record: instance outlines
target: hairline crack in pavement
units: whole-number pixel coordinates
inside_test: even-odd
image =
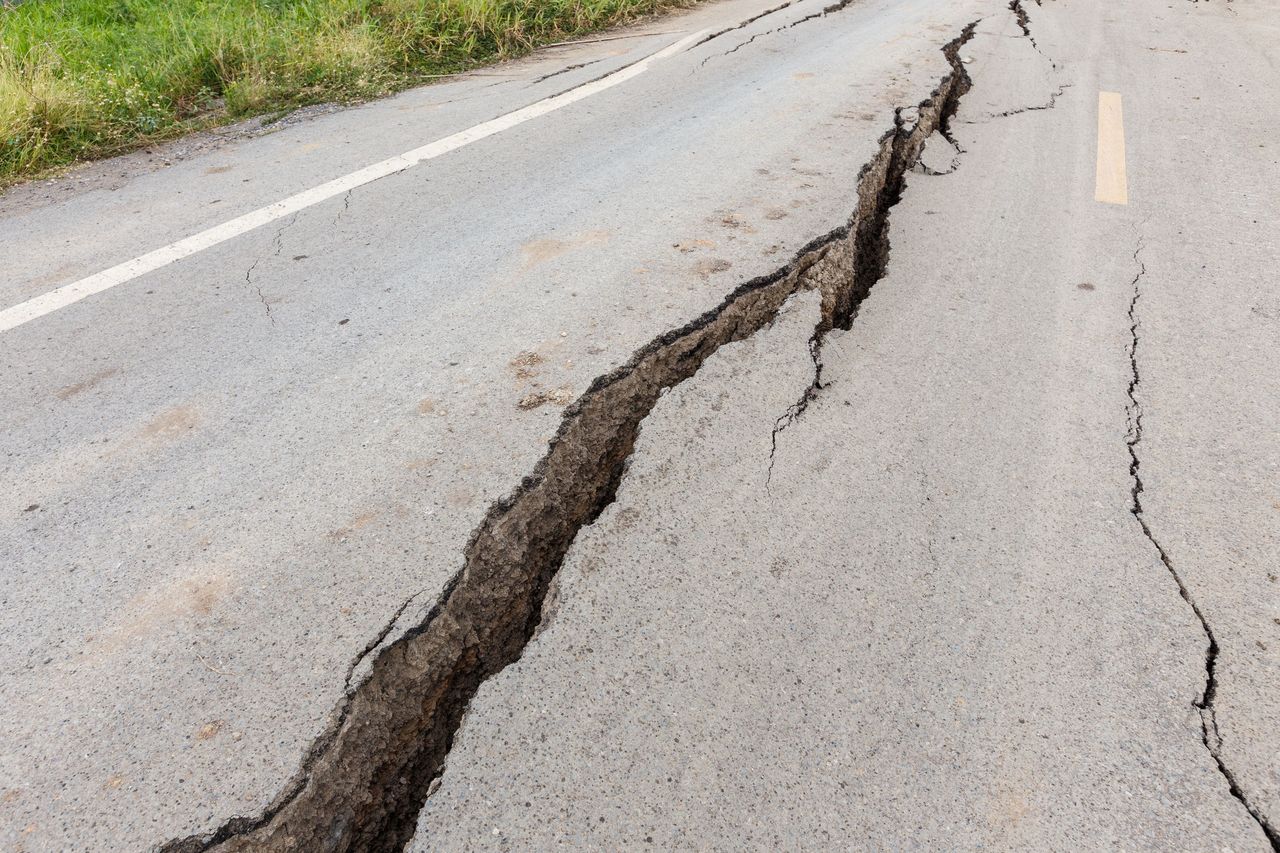
[[[1142,378],[1138,357],[1141,323],[1138,314],[1138,307],[1142,297],[1141,283],[1148,270],[1141,257],[1144,244],[1141,234],[1132,257],[1138,268],[1131,282],[1132,294],[1128,310],[1130,339],[1127,352],[1131,373],[1127,389],[1127,427],[1126,443],[1130,459],[1129,473],[1132,483],[1130,512],[1138,524],[1143,535],[1155,549],[1160,561],[1175,583],[1180,595],[1191,609],[1205,637],[1204,685],[1199,695],[1191,701],[1200,716],[1203,743],[1228,787],[1229,793],[1240,803],[1267,838],[1273,850],[1280,851],[1280,832],[1245,792],[1222,756],[1222,741],[1218,726],[1215,703],[1218,683],[1218,665],[1221,649],[1211,623],[1147,521],[1141,499],[1145,487],[1142,479],[1139,446],[1142,442],[1144,411],[1139,394]]]

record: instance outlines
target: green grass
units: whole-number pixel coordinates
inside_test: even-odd
[[[101,156],[219,122],[326,101],[353,101],[382,95],[426,79],[528,51],[539,44],[568,38],[690,2],[686,0],[30,0],[8,7],[0,0],[0,186],[80,159]]]

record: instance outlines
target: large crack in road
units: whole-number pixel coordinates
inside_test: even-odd
[[[513,495],[494,504],[466,546],[464,566],[451,580],[426,617],[373,655],[366,678],[349,692],[332,714],[330,724],[311,746],[298,774],[260,816],[232,818],[210,835],[175,839],[161,848],[169,853],[215,850],[397,850],[410,839],[433,780],[438,777],[468,705],[482,683],[518,659],[538,628],[547,591],[576,535],[613,501],[643,420],[666,390],[691,377],[720,346],[747,338],[773,322],[786,299],[801,291],[818,290],[823,312],[812,339],[818,344],[829,329],[848,327],[871,286],[883,275],[888,255],[888,216],[928,137],[948,123],[970,82],[957,51],[974,34],[975,21],[942,49],[951,69],[908,122],[899,110],[877,153],[858,173],[856,206],[847,224],[813,241],[780,270],[741,284],[719,306],[685,326],[662,335],[635,354],[627,364],[600,378],[567,412],[546,454]]]
[[[916,166],[926,139],[936,132],[950,141],[949,124],[971,83],[957,52],[973,35],[976,21],[942,49],[951,68],[928,98],[911,110],[896,110],[894,126],[881,137],[879,152],[858,173],[856,206],[846,224],[814,240],[781,269],[739,285],[719,306],[685,326],[662,335],[636,353],[628,363],[598,380],[567,412],[546,454],[513,495],[493,505],[465,548],[465,562],[422,621],[383,646],[409,601],[347,671],[348,691],[326,730],[313,742],[300,771],[262,815],[233,818],[210,835],[176,839],[161,848],[169,853],[221,850],[399,850],[412,838],[420,811],[444,765],[468,705],[482,683],[516,661],[540,627],[546,595],[574,538],[613,501],[643,422],[666,390],[692,377],[721,346],[750,337],[773,322],[785,301],[799,292],[818,290],[822,315],[808,342],[814,368],[810,385],[775,423],[771,447],[823,388],[821,348],[830,330],[851,328],[861,304],[888,268],[890,212],[901,196],[906,174]],[[1200,624],[1207,641],[1204,687],[1194,701],[1201,718],[1204,744],[1231,792],[1266,835],[1273,849],[1280,850],[1280,834],[1241,787],[1222,756],[1215,706],[1219,644],[1211,625],[1144,517],[1139,448],[1143,435],[1138,356],[1142,265],[1138,246],[1130,307],[1129,449],[1133,515]],[[1036,47],[1023,3],[1008,4],[1023,35]],[[352,687],[355,666],[371,655],[366,678]],[[1052,108],[1061,89],[1046,104],[1000,114]],[[787,7],[789,3],[766,11],[752,20]]]
[[[851,220],[850,284],[837,290],[830,300],[824,298],[822,317],[809,341],[809,351],[814,367],[811,382],[796,401],[775,422],[772,433],[770,458],[766,483],[771,477],[779,434],[802,416],[822,388],[822,347],[827,334],[834,329],[847,330],[851,328],[861,305],[875,284],[886,275],[889,258],[889,212],[899,201],[905,186],[905,174],[918,164],[925,140],[935,132],[960,151],[950,135],[950,122],[957,112],[960,100],[973,84],[958,55],[958,48],[972,36],[976,22],[966,27],[960,38],[943,48],[953,71],[929,134],[916,139],[900,108],[895,111],[894,129],[887,138],[891,145],[902,146],[902,150],[890,153],[884,173],[865,169],[859,180],[859,200],[874,194],[874,201]],[[922,112],[911,127],[916,127],[923,118]]]

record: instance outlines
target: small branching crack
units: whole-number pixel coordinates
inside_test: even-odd
[[[1057,69],[1057,63],[1040,48],[1032,34],[1030,27],[1030,19],[1021,0],[1011,0],[1008,7],[1014,14],[1017,22],[1024,36],[1036,52],[1049,61],[1052,68]],[[1036,0],[1036,5],[1041,6],[1040,0]]]
[[[344,681],[344,692],[350,692],[354,675],[362,662],[375,650],[379,648],[391,633],[400,619],[410,606],[416,600],[423,594],[423,590],[419,590],[407,598],[396,610],[384,626],[349,663]]]
[[[605,57],[602,58],[573,64],[560,69],[538,77],[525,86],[527,88],[557,76],[573,71],[578,70],[603,61]]]
[[[277,325],[273,314],[270,301],[266,298],[261,285],[254,280],[254,274],[257,268],[267,255],[257,257],[246,271],[245,276],[246,285],[253,289],[264,308],[267,317],[272,326]],[[282,251],[282,240],[284,232],[290,228],[297,220],[298,214],[294,213],[287,222],[278,229],[272,239],[272,250],[269,256],[278,257]]]
[[[1215,702],[1217,693],[1220,646],[1210,622],[1147,520],[1141,498],[1145,488],[1142,480],[1140,447],[1144,434],[1143,420],[1144,412],[1140,396],[1142,378],[1138,356],[1141,339],[1141,325],[1138,309],[1142,296],[1142,280],[1146,273],[1146,267],[1140,256],[1145,244],[1140,237],[1132,257],[1138,269],[1131,283],[1132,293],[1128,311],[1130,337],[1128,352],[1131,373],[1127,389],[1126,421],[1127,427],[1126,442],[1130,458],[1129,472],[1132,482],[1130,512],[1136,520],[1144,536],[1154,548],[1161,562],[1174,581],[1181,597],[1191,609],[1205,636],[1207,645],[1204,664],[1205,674],[1204,687],[1192,703],[1199,713],[1202,731],[1202,741],[1228,786],[1230,794],[1239,801],[1264,833],[1274,850],[1280,851],[1280,833],[1244,792],[1236,777],[1222,756],[1222,739],[1217,720]]]
[[[786,25],[783,29],[789,29],[812,20],[824,17],[833,13],[841,11],[851,4],[854,0],[838,0],[840,1],[829,5],[823,8],[821,12],[809,14],[798,19]]]
[[[824,387],[822,380],[823,364],[821,358],[821,346],[822,338],[816,329],[808,342],[808,350],[813,367],[811,383],[805,388],[798,400],[790,406],[775,422],[771,436],[771,445],[765,481],[766,491],[769,487],[776,458],[779,435],[806,411],[810,403]]]
[[[787,27],[783,26],[761,32],[753,35],[745,41],[737,44],[728,50],[718,54],[713,54],[703,58],[699,64],[698,68],[705,66],[711,59],[728,56],[751,44],[759,38],[773,34]]]
[[[347,190],[343,197],[343,203],[336,213],[333,222],[333,226],[337,227],[342,218],[349,212],[352,194],[355,188]]]
[[[1050,99],[1046,103],[1012,109],[992,114],[981,120],[966,120],[965,124],[978,124],[998,118],[1002,118],[1029,112],[1052,110],[1056,107],[1058,99],[1062,97],[1067,89],[1073,86],[1069,83],[1062,83],[1057,90],[1050,95]]]
[[[699,40],[693,45],[689,47],[686,51],[695,49],[723,35],[746,27],[758,20],[786,9],[792,5],[795,0],[789,0],[779,5],[769,8],[734,25],[711,33]]]
[[[1012,0],[1009,4],[1009,9],[1014,13],[1016,21],[1022,31],[1025,38],[1039,51],[1039,49],[1029,27],[1029,16],[1025,10],[1020,0]]]
[[[779,26],[753,35],[748,39],[719,54],[714,54],[703,59],[699,65],[699,69],[713,58],[728,56],[751,44],[758,39],[781,31],[793,28],[807,22],[821,18],[844,9],[855,0],[841,0],[826,6],[819,11],[801,17],[795,20]],[[753,18],[738,26],[730,28],[714,35],[720,35],[726,32],[738,29],[768,14],[787,8],[792,3],[786,3]],[[697,44],[702,44],[711,39],[708,37]]]

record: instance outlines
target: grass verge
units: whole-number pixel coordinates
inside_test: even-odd
[[[0,187],[76,160],[111,154],[200,127],[324,101],[355,101],[386,94],[428,79],[527,52],[538,45],[569,38],[671,8],[689,5],[692,0],[24,0],[0,0]]]

